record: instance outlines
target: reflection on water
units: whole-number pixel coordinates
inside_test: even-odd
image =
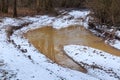
[[[102,50],[118,56],[120,56],[120,51],[115,49],[104,43],[104,41],[103,41],[99,38],[95,36],[88,31],[82,27],[70,26],[72,27],[65,28],[58,30],[54,29],[51,27],[44,27],[39,29],[28,31],[25,35],[26,39],[27,37],[31,43],[41,52],[51,59],[57,63],[62,65],[66,67],[69,67],[73,69],[78,69],[76,70],[82,69],[77,64],[70,59],[64,54],[63,55],[64,50],[63,52],[63,47],[64,45],[73,44],[83,45],[88,46]]]

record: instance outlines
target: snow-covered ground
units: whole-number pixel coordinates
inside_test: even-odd
[[[110,73],[111,74],[106,73],[106,71],[99,70],[99,68],[93,70],[92,67],[86,67],[88,71],[88,73],[87,74],[83,73],[73,70],[66,68],[64,68],[54,63],[50,60],[47,58],[36,49],[33,46],[33,45],[28,42],[29,41],[25,39],[22,34],[32,29],[34,29],[46,26],[53,26],[53,28],[59,29],[70,26],[71,25],[82,25],[86,27],[87,29],[88,25],[87,26],[88,19],[87,14],[89,14],[89,11],[78,11],[72,10],[74,11],[68,12],[66,13],[68,14],[60,15],[57,17],[50,17],[46,15],[37,15],[33,17],[28,16],[26,17],[20,17],[16,19],[14,18],[7,18],[9,17],[4,18],[0,18],[0,80],[100,80],[98,79],[107,80],[112,80],[110,79],[118,80],[116,79],[118,78],[114,78],[114,74]],[[118,77],[120,74],[117,70],[118,70],[119,66],[119,58],[117,57],[112,56],[105,53],[104,54],[107,59],[104,59],[104,56],[102,57],[98,55],[97,54],[89,56],[90,54],[89,52],[91,48],[86,47],[89,49],[84,51],[89,54],[84,55],[82,54],[84,56],[89,59],[84,60],[83,58],[80,59],[86,63],[92,65],[93,60],[94,60],[97,62],[95,62],[98,67],[100,66],[100,70],[102,67],[104,70],[108,70],[112,68],[116,75]],[[9,27],[20,27],[20,26],[25,23],[31,23],[27,25],[24,25],[24,27],[18,30],[14,31],[14,32],[10,38],[13,41],[9,42],[7,41],[6,30]],[[108,63],[109,66],[105,66],[105,62],[109,61],[110,60],[111,61],[112,61],[111,65],[109,62]],[[75,61],[79,60],[78,57],[74,56],[71,57],[76,57]],[[116,65],[115,69],[112,64],[112,63],[115,64]],[[90,61],[91,57],[92,56],[95,56],[95,60],[94,57]],[[109,78],[104,78],[106,77],[103,75],[105,75]],[[74,47],[70,50],[70,51],[74,49]],[[96,51],[100,51],[95,49],[94,49]],[[112,75],[113,75],[113,77],[109,77]],[[68,52],[69,54],[69,50],[67,50]],[[112,59],[117,58],[114,60]],[[101,59],[102,59],[104,60],[102,61]],[[101,61],[99,61],[97,60],[101,60]],[[118,72],[117,74],[116,71]]]
[[[120,57],[114,56],[100,50],[99,50],[85,46],[75,45],[66,45],[68,46],[64,46],[64,49],[67,55],[79,64],[83,66],[87,69],[89,75],[91,75],[102,80],[120,80]]]
[[[107,42],[108,44],[115,48],[120,50],[120,41],[118,40],[114,40],[116,39],[112,40],[112,42],[110,43]],[[114,42],[114,43],[113,44],[113,42]]]
[[[50,17],[46,15],[42,16],[26,17],[21,17],[17,19],[13,18],[8,18],[8,17],[0,19],[1,23],[0,21],[0,80],[90,80],[98,80],[98,79],[86,74],[73,70],[66,68],[64,68],[54,63],[50,60],[47,58],[36,49],[33,46],[33,45],[28,42],[29,41],[25,39],[22,34],[29,30],[39,28],[45,26],[52,26],[55,28],[60,28],[64,26],[65,27],[71,25],[77,24],[78,25],[80,24],[77,20],[73,19],[69,19],[68,20],[69,16],[71,17],[72,15],[62,17],[63,18],[51,17]],[[14,31],[14,32],[10,38],[12,42],[8,42],[7,40],[7,36],[6,29],[9,27],[20,27],[20,26],[25,23],[31,23],[27,25],[26,25],[22,28],[18,30]],[[59,22],[60,24],[57,23]]]
[[[69,70],[71,69],[64,68],[54,63],[53,63],[43,55],[36,50],[33,46],[28,43],[28,41],[22,38],[19,37],[21,36],[14,36],[14,38],[13,39],[18,42],[19,45],[15,46],[11,43],[8,43],[6,40],[6,35],[3,29],[2,31],[1,29],[0,34],[0,80],[75,80],[79,79],[84,80],[89,80],[88,77],[92,80],[98,80],[90,76],[77,71]],[[28,51],[23,53],[21,50],[23,50],[25,49]],[[19,50],[18,48],[20,44],[21,48]]]

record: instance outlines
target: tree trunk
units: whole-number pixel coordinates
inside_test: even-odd
[[[1,11],[4,13],[8,13],[8,0],[2,0],[1,3]]]
[[[38,14],[40,11],[40,0],[37,0],[36,3],[37,7],[36,8]]]
[[[2,6],[1,9],[3,13],[5,9],[5,0],[1,0],[2,5],[1,3]]]
[[[17,0],[14,0],[13,5],[13,17],[17,17]]]
[[[8,13],[9,1],[7,0],[4,2],[6,3],[5,6],[5,12]]]
[[[2,9],[2,2],[0,0],[0,13]]]

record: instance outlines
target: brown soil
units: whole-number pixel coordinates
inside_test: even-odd
[[[61,65],[65,67],[69,67],[69,68],[78,70],[83,71],[84,71],[84,69],[74,62],[74,61],[64,54],[63,47],[65,45],[73,44],[89,46],[95,48],[111,53],[111,54],[120,56],[120,51],[109,46],[110,45],[105,44],[103,40],[100,40],[102,39],[95,36],[87,30],[82,27],[78,27],[72,26],[71,27],[65,28],[58,30],[54,29],[51,27],[44,27],[39,29],[28,31],[24,36],[29,39],[30,42],[42,53],[52,60]]]

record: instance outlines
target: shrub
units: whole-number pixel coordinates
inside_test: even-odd
[[[115,26],[119,27],[120,25],[120,0],[87,0],[86,2],[87,6],[92,12],[92,14],[96,23],[99,23],[100,25]]]

